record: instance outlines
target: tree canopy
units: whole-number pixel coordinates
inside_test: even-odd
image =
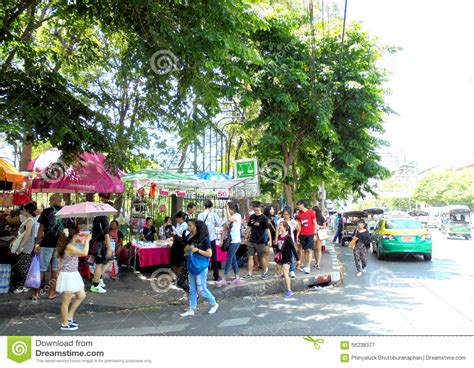
[[[183,158],[190,144],[200,144],[197,138],[207,127],[220,128],[216,122],[230,103],[240,117],[225,128],[229,141],[227,162],[244,156],[257,156],[267,172],[280,167],[281,173],[268,175],[261,188],[274,195],[284,194],[290,204],[295,197],[312,198],[324,182],[332,199],[370,191],[369,178],[384,178],[388,172],[379,164],[378,148],[386,143],[382,140],[384,115],[391,112],[385,101],[385,72],[377,67],[377,61],[385,50],[357,24],[347,25],[345,41],[341,43],[342,20],[336,15],[324,23],[309,18],[303,6],[271,5],[266,1],[224,0],[195,1],[175,0],[136,0],[71,1],[61,0],[4,0],[0,9],[0,131],[10,143],[57,146],[68,161],[84,151],[101,151],[107,154],[110,162],[130,170],[164,158],[152,154],[169,150],[166,139],[176,136]]]

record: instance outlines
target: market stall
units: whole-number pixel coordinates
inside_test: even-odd
[[[210,172],[200,173],[195,176],[189,176],[161,169],[145,169],[125,176],[121,179],[129,186],[129,193],[132,197],[128,216],[130,216],[130,245],[134,251],[134,265],[137,261],[140,267],[168,265],[171,242],[160,240],[153,242],[140,242],[139,235],[146,217],[153,217],[155,225],[163,219],[164,215],[172,216],[172,198],[182,198],[182,207],[177,208],[184,210],[187,203],[191,202],[196,203],[198,213],[202,211],[204,201],[208,199],[213,200],[216,212],[222,219],[224,215],[223,210],[224,205],[231,197],[233,187],[245,185],[246,180],[234,180],[223,174]],[[217,228],[216,232],[217,238],[217,260],[224,263],[228,254],[220,250],[220,243],[222,228]]]

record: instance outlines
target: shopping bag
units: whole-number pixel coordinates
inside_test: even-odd
[[[323,228],[321,230],[320,228],[317,232],[319,240],[327,240],[329,236],[328,237],[328,233],[327,229]]]
[[[39,255],[35,254],[31,263],[27,277],[25,282],[24,287],[29,288],[40,288],[41,284],[40,265],[40,260]]]

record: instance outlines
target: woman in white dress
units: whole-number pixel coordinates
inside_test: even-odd
[[[87,256],[89,249],[89,245],[91,238],[91,234],[87,234],[84,239],[83,233],[81,235],[79,225],[75,225],[67,228],[67,231],[61,234],[58,244],[57,251],[57,255],[59,263],[59,274],[56,286],[56,291],[62,295],[61,310],[61,325],[60,329],[64,331],[70,331],[77,330],[79,325],[74,319],[74,314],[83,300],[85,299],[84,282],[78,270],[78,258]],[[71,302],[74,295],[75,298],[71,305]]]

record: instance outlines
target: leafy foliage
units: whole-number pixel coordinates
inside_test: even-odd
[[[474,167],[469,167],[461,170],[449,170],[437,173],[432,173],[423,178],[418,184],[414,192],[414,199],[419,202],[434,206],[439,206],[455,204],[461,204],[468,205],[471,209],[474,208]]]

